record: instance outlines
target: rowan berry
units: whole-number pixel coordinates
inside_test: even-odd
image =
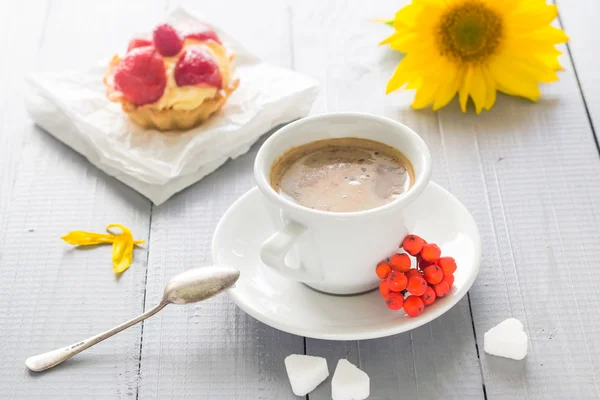
[[[433,263],[437,261],[440,257],[441,253],[441,250],[436,244],[430,243],[423,245],[423,247],[419,253],[422,259]]]
[[[415,317],[419,315],[423,312],[425,306],[421,298],[417,296],[413,295],[407,297],[404,301],[404,312],[411,317]]]
[[[377,275],[380,279],[384,279],[388,277],[391,272],[391,266],[385,262],[381,262],[377,265],[376,269],[376,273]]]
[[[401,253],[403,254],[394,254],[390,259],[389,263],[392,268],[399,271],[400,272],[406,272],[410,269],[411,265],[411,261],[409,257],[406,253]]]
[[[428,286],[424,294],[420,297],[425,305],[427,306],[433,304],[436,298],[436,295],[434,289],[430,286]]]
[[[409,279],[408,280],[407,289],[409,293],[416,296],[420,296],[424,294],[427,287],[427,283],[423,277],[415,276],[414,276]]]
[[[434,264],[423,269],[423,274],[426,281],[430,284],[437,284],[441,282],[444,275],[441,268]]]
[[[386,297],[385,302],[387,307],[393,310],[398,310],[402,308],[404,304],[404,297],[400,293],[390,292]]]
[[[403,290],[407,287],[408,280],[404,273],[399,272],[393,269],[387,279],[388,286],[391,291],[395,292],[399,292]]]
[[[452,257],[441,257],[437,262],[437,263],[441,268],[444,274],[445,275],[449,275],[453,274],[456,270],[457,269],[457,265],[455,259]]]
[[[443,281],[433,286],[437,297],[442,297],[446,296],[449,292],[449,286],[447,282]]]
[[[423,239],[416,235],[410,234],[405,237],[401,245],[402,248],[408,253],[413,256],[415,256],[420,253],[421,249],[422,249],[425,242]]]

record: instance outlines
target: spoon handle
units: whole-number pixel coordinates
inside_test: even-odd
[[[164,308],[169,303],[161,302],[160,304],[135,318],[104,332],[64,347],[34,356],[28,358],[25,362],[26,366],[31,370],[37,372],[46,370],[55,366],[94,345],[122,331],[147,318],[155,314]]]

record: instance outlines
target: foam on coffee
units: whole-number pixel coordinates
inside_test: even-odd
[[[398,150],[382,143],[360,138],[337,138],[316,141],[290,149],[273,164],[270,175],[271,186],[281,195],[305,207],[332,212],[353,212],[375,208],[390,202],[409,189],[414,182],[414,170],[408,159]]]

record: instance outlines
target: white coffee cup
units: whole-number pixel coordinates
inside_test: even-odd
[[[419,197],[429,183],[431,172],[431,158],[429,150],[423,140],[413,131],[404,125],[388,118],[369,114],[344,112],[318,115],[302,119],[286,125],[271,136],[261,147],[256,157],[254,169],[256,183],[264,197],[276,228],[277,232],[264,242],[260,250],[261,260],[268,266],[275,269],[288,278],[300,282],[320,291],[333,294],[357,294],[373,289],[380,283],[375,273],[377,263],[396,252],[400,243],[407,233],[403,215],[404,209]],[[333,212],[311,209],[298,204],[278,194],[270,184],[270,173],[273,163],[289,149],[318,140],[343,137],[353,137],[374,140],[398,149],[408,158],[414,168],[415,182],[411,188],[392,202],[376,208],[355,212]]]

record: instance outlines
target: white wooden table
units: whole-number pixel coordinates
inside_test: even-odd
[[[384,96],[383,88],[400,56],[377,45],[390,28],[369,22],[372,18],[389,16],[408,0],[337,0],[97,1],[4,1],[0,7],[0,106],[0,398],[107,399],[292,399],[282,360],[292,352],[327,356],[332,371],[337,359],[345,356],[372,376],[372,399],[596,399],[600,397],[600,160],[594,125],[600,130],[600,8],[595,0],[558,0],[560,22],[572,40],[563,49],[561,81],[543,87],[543,97],[538,104],[501,95],[492,112],[461,114],[456,102],[438,113],[410,110],[411,92]],[[195,306],[174,307],[44,374],[29,373],[23,364],[27,356],[59,347],[124,321],[156,303],[168,278],[184,269],[210,263],[210,241],[217,222],[228,206],[253,185],[251,169],[258,146],[158,208],[129,188],[91,166],[86,160],[33,125],[22,104],[27,90],[23,79],[33,71],[84,68],[124,47],[131,34],[154,25],[169,8],[182,3],[213,18],[269,62],[315,76],[321,83],[321,92],[312,113],[345,110],[372,112],[402,121],[422,135],[434,155],[434,180],[454,193],[476,217],[484,242],[482,270],[468,296],[441,318],[414,331],[379,340],[336,342],[307,339],[277,331],[247,316],[223,296]],[[58,237],[73,229],[101,230],[114,221],[132,228],[136,237],[149,239],[144,250],[136,250],[134,265],[117,281],[112,274],[108,248],[83,251],[66,249]],[[510,315],[522,320],[530,338],[530,353],[522,363],[484,355],[483,332]],[[309,395],[311,400],[331,398],[328,382]]]

